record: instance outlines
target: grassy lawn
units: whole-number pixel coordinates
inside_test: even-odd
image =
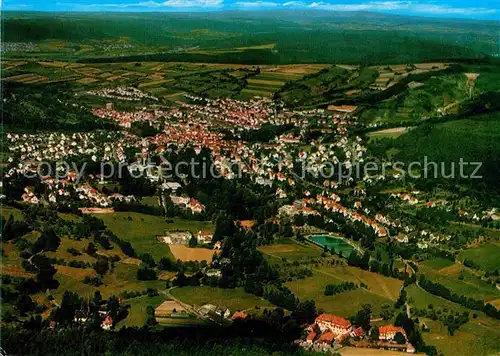
[[[292,261],[297,260],[309,258],[315,258],[320,257],[323,251],[318,246],[311,244],[300,243],[294,240],[286,238],[283,238],[278,240],[276,244],[258,247],[258,250],[267,255],[276,258],[285,258]]]
[[[349,266],[339,266],[337,267],[326,267],[319,269],[319,271],[329,275],[333,275],[346,281],[350,281],[360,285],[360,283],[364,283],[367,287],[369,291],[392,300],[397,300],[402,286],[403,282],[397,279],[383,276],[379,274],[363,270],[362,269]]]
[[[75,240],[67,238],[61,238],[61,242],[59,248],[54,252],[47,252],[44,254],[48,257],[54,258],[63,259],[68,262],[71,261],[80,261],[90,263],[95,263],[95,258],[87,254],[83,251],[88,245],[91,240]],[[112,250],[105,251],[107,255],[112,255],[116,254],[123,258],[123,254],[120,249],[115,246]],[[79,251],[82,254],[78,256],[73,256],[71,253],[67,252],[67,248],[73,248]]]
[[[500,246],[496,244],[491,243],[487,243],[475,248],[471,248],[464,251],[460,253],[459,257],[464,260],[469,259],[478,265],[486,270],[492,270],[490,269],[500,268]]]
[[[243,288],[227,289],[216,288],[204,286],[205,287],[189,287],[175,288],[171,290],[171,294],[176,298],[188,304],[200,306],[206,304],[219,304],[229,308],[231,312],[252,309],[256,307],[271,307],[272,305],[267,301],[254,295],[245,292]]]
[[[422,334],[425,342],[436,347],[441,352],[446,356],[463,355],[490,355],[497,354],[500,350],[500,345],[498,341],[500,337],[500,330],[497,325],[488,325],[471,322],[461,326],[454,336],[449,335],[446,327],[439,322],[425,318],[421,318],[420,321],[425,323],[432,330]]]
[[[407,291],[408,298],[409,296],[412,300],[411,305],[420,309],[424,309],[428,307],[429,304],[431,304],[436,308],[441,307],[460,312],[466,311],[470,310],[460,305],[434,295],[429,293],[414,284],[404,289]]]
[[[15,220],[24,220],[23,214],[22,214],[21,210],[5,205],[1,204],[0,207],[0,214],[4,219],[8,220],[11,214],[13,216]]]
[[[124,304],[129,304],[130,306],[129,313],[126,319],[119,322],[116,327],[117,329],[125,326],[129,327],[136,326],[140,327],[143,326],[146,320],[146,310],[149,305],[153,306],[155,308],[162,303],[166,296],[161,295],[153,297],[149,297],[147,295],[129,299],[124,301]]]
[[[452,291],[458,294],[465,295],[472,298],[486,300],[496,299],[500,297],[500,291],[479,278],[462,266],[458,264],[456,264],[443,268],[438,271],[425,266],[420,266],[420,272],[426,275],[432,281],[441,283]],[[463,276],[463,280],[459,280],[459,276]]]
[[[212,223],[199,221],[192,221],[180,219],[173,219],[174,223],[167,223],[163,217],[130,212],[117,212],[110,214],[100,214],[95,216],[102,219],[108,228],[119,237],[130,242],[136,251],[140,253],[150,253],[157,261],[162,257],[173,258],[168,245],[157,241],[156,237],[164,234],[168,231],[181,230],[196,233],[200,230],[204,230],[213,231],[214,227]]]
[[[425,266],[433,269],[438,270],[454,265],[454,262],[448,259],[442,258],[432,258],[434,259],[427,260],[422,263]]]
[[[432,330],[422,334],[426,342],[437,347],[439,351],[444,353],[444,355],[485,355],[494,354],[500,351],[500,346],[497,341],[500,337],[500,322],[484,315],[483,313],[470,310],[462,306],[433,295],[423,290],[415,285],[410,285],[406,290],[413,306],[422,309],[427,308],[430,303],[434,308],[447,309],[450,311],[460,312],[467,311],[471,313],[470,321],[466,324],[461,326],[458,332],[453,336],[449,335],[446,328],[439,321],[435,321],[425,318],[420,318],[420,321],[425,323]],[[475,319],[472,317],[473,312],[479,316]]]
[[[354,271],[347,267],[341,267],[339,268],[326,268],[319,270],[314,270],[314,275],[303,280],[299,280],[286,283],[287,287],[291,289],[294,294],[302,300],[307,299],[311,299],[315,301],[317,307],[322,309],[326,312],[332,313],[346,317],[352,316],[361,308],[363,304],[371,304],[374,314],[378,314],[381,310],[384,304],[393,305],[394,301],[393,297],[399,295],[400,282],[381,276],[374,276],[370,272],[362,271]],[[324,291],[327,284],[338,284],[345,281],[351,281],[358,284],[362,281],[368,285],[368,289],[359,288],[355,290],[341,293],[334,296],[325,296]],[[384,288],[376,284],[385,284]],[[373,276],[365,275],[365,272]]]
[[[142,291],[148,288],[164,289],[166,283],[160,280],[152,281],[138,281],[136,277],[138,266],[118,262],[115,267],[115,270],[107,273],[104,277],[104,284],[98,287],[85,284],[82,281],[85,276],[92,276],[97,275],[93,269],[83,269],[64,266],[54,266],[57,270],[55,277],[60,283],[59,288],[50,292],[59,303],[63,294],[66,289],[77,293],[82,296],[89,295],[93,295],[95,291],[99,290],[105,299],[113,295],[117,296],[124,291]]]

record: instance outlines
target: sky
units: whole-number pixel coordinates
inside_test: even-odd
[[[70,0],[1,0],[2,10],[33,11],[76,11],[99,12],[106,11],[137,12],[184,11],[182,12],[200,11],[247,10],[255,11],[260,10],[277,10],[284,9],[291,10],[295,9],[304,10],[308,9],[322,11],[364,11],[379,12],[392,14],[440,17],[448,17],[495,20],[500,20],[500,0],[443,0],[439,1],[427,0],[311,0],[188,0]]]

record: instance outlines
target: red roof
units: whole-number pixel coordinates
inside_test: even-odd
[[[399,332],[405,335],[405,330],[400,327],[392,325],[385,325],[387,326],[383,326],[379,327],[379,334],[395,333]]]
[[[332,332],[328,331],[321,335],[319,339],[318,338],[318,342],[323,342],[321,341],[328,342],[332,342],[335,336]]]
[[[234,313],[232,317],[233,321],[235,319],[241,318],[239,319],[244,319],[248,316],[243,312],[240,312],[238,311]]]
[[[340,327],[347,329],[351,327],[351,323],[347,320],[341,317],[329,314],[324,313],[317,317],[315,321],[318,322],[328,322]]]
[[[316,336],[316,332],[312,331],[307,335],[306,340],[311,341],[313,341],[314,340]]]

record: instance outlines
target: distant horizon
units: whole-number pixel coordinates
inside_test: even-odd
[[[493,1],[483,0],[471,1],[448,0],[437,2],[427,0],[411,1],[378,1],[348,0],[328,2],[283,0],[277,1],[269,0],[252,2],[247,0],[169,0],[161,2],[155,1],[125,0],[112,0],[97,4],[95,0],[82,0],[77,3],[63,2],[48,3],[42,0],[5,0],[1,3],[3,12],[12,12],[71,13],[190,13],[252,12],[309,11],[329,13],[355,13],[376,14],[419,17],[441,19],[476,20],[496,21],[500,20],[500,11]]]

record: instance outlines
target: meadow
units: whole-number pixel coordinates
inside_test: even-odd
[[[185,287],[171,289],[170,293],[176,298],[185,303],[195,306],[201,306],[205,304],[209,304],[220,305],[230,309],[233,314],[236,311],[244,311],[256,308],[260,308],[273,307],[268,301],[254,295],[246,293],[243,288],[225,289],[209,287],[208,286],[198,287],[187,286]]]
[[[381,312],[384,306],[393,305],[399,294],[402,284],[402,282],[395,279],[381,276],[374,273],[347,266],[340,267],[324,267],[313,270],[313,276],[302,280],[287,282],[286,285],[300,300],[311,299],[315,300],[317,308],[320,308],[326,312],[348,317],[354,315],[365,304],[371,304],[375,316]],[[364,283],[367,287],[341,293],[334,296],[325,296],[324,293],[326,285],[331,284],[338,284],[346,281],[353,282],[358,285]]]
[[[284,259],[291,261],[309,259],[320,257],[324,250],[313,244],[305,243],[300,243],[295,240],[287,238],[281,238],[271,245],[258,246],[258,250],[270,257],[274,261]]]
[[[99,214],[95,216],[102,219],[107,227],[120,238],[131,243],[135,250],[139,253],[150,253],[156,261],[163,257],[174,258],[170,250],[168,245],[157,240],[156,237],[164,235],[168,231],[189,231],[194,234],[201,230],[206,231],[213,231],[214,227],[210,222],[195,221],[178,219],[173,219],[174,223],[170,223],[163,217],[131,212],[117,212],[110,214]]]
[[[455,293],[476,299],[487,301],[500,298],[500,291],[490,284],[486,283],[467,268],[458,264],[452,264],[452,265],[439,269],[438,270],[424,266],[420,266],[419,271],[434,282],[438,282],[445,286]]]
[[[463,251],[459,254],[459,258],[463,260],[468,259],[472,261],[479,266],[487,271],[500,268],[500,246],[496,243],[486,243],[476,247],[469,248]]]
[[[129,312],[127,318],[121,321],[116,325],[116,329],[120,329],[122,327],[141,327],[145,324],[146,320],[146,311],[148,306],[151,306],[155,308],[162,303],[166,296],[160,294],[159,296],[150,297],[146,295],[133,298],[125,300],[124,303],[126,305],[130,305]]]
[[[412,306],[421,309],[427,309],[430,304],[435,309],[440,309],[462,313],[467,311],[470,313],[469,322],[461,326],[454,336],[450,336],[446,328],[438,321],[434,321],[427,318],[419,318],[421,323],[425,323],[430,328],[430,332],[424,332],[423,337],[425,342],[438,348],[445,356],[462,354],[473,355],[480,355],[495,354],[500,351],[497,341],[500,336],[500,326],[499,322],[476,311],[477,318],[472,317],[473,312],[460,305],[433,295],[427,292],[415,285],[412,285],[406,288],[408,297]]]

